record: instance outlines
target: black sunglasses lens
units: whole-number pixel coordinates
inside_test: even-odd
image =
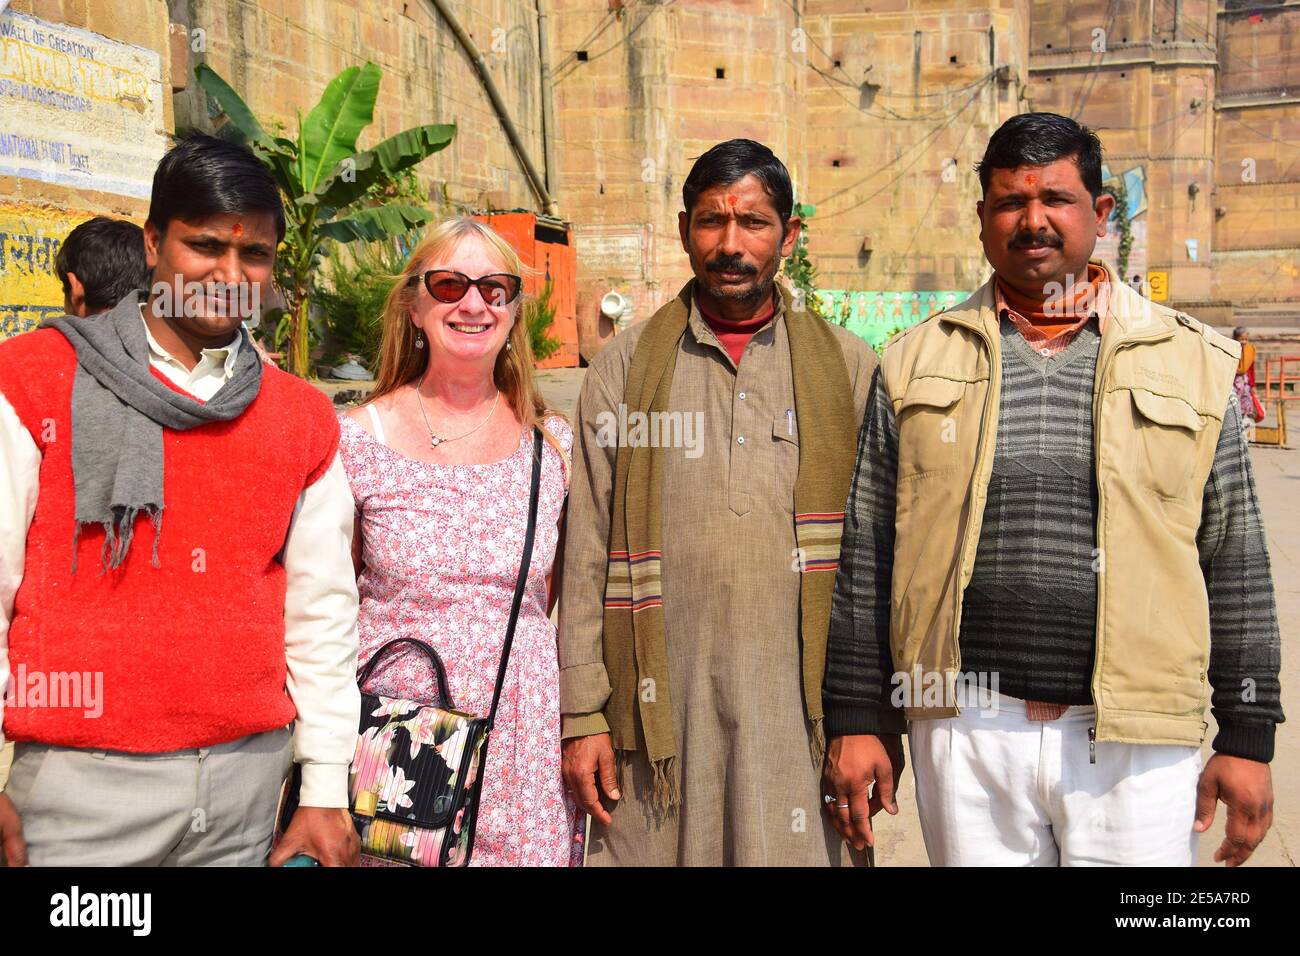
[[[510,303],[519,294],[519,282],[515,277],[508,275],[495,275],[482,278],[479,284],[480,290],[486,303],[495,307],[501,307]]]
[[[430,294],[440,302],[449,303],[458,302],[465,294],[468,288],[468,280],[464,277],[453,273],[439,272],[431,272],[426,277],[426,286]]]

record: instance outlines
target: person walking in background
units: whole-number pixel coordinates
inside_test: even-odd
[[[1243,423],[1263,421],[1265,413],[1255,391],[1256,380],[1255,367],[1257,352],[1255,345],[1249,341],[1248,328],[1238,327],[1233,330],[1233,338],[1241,344],[1241,353],[1233,383],[1233,389]]]
[[[152,271],[146,261],[143,229],[132,222],[99,216],[81,223],[73,229],[61,244],[55,260],[55,270],[63,289],[65,314],[82,317],[109,310],[131,291],[148,286]]]
[[[343,416],[341,451],[357,509],[354,551],[360,596],[360,667],[386,642],[413,637],[434,647],[446,668],[452,699],[440,706],[486,716],[490,707],[524,543],[535,425],[546,437],[535,546],[486,765],[471,866],[566,865],[582,860],[579,819],[561,781],[559,681],[555,629],[548,617],[557,591],[549,576],[557,553],[568,485],[572,430],[563,416],[549,410],[536,384],[527,326],[520,315],[521,263],[517,253],[487,225],[457,217],[433,229],[414,251],[386,303],[376,387],[364,404]],[[365,689],[385,696],[430,703],[437,698],[433,668],[420,651],[403,646],[381,657]]]

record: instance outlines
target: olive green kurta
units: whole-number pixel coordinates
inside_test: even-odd
[[[671,410],[682,413],[684,447],[669,447],[664,454],[662,585],[673,718],[681,765],[682,806],[677,813],[657,819],[650,802],[650,769],[643,749],[631,755],[622,775],[623,794],[606,829],[593,821],[587,865],[829,865],[861,856],[847,853],[820,808],[820,770],[810,760],[810,731],[802,696],[799,629],[800,576],[793,516],[793,491],[798,469],[799,418],[817,410],[796,410],[788,340],[782,310],[750,340],[738,369],[693,305],[672,382]],[[617,336],[589,367],[577,405],[578,428],[568,509],[560,619],[561,699],[565,737],[602,732],[609,685],[603,662],[601,633],[616,442],[625,378],[642,329],[639,325]],[[876,362],[875,353],[856,335],[836,328],[860,424]]]

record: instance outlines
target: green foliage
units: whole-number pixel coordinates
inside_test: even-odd
[[[328,243],[377,242],[399,237],[433,220],[433,214],[411,202],[420,192],[410,190],[408,177],[416,165],[451,142],[456,132],[454,125],[430,124],[405,130],[367,150],[357,150],[358,137],[372,123],[382,72],[375,63],[346,68],[328,84],[318,103],[299,122],[296,138],[270,134],[230,85],[206,63],[195,68],[198,83],[272,172],[285,201],[286,235],[277,257],[277,282],[287,302],[288,369],[303,377],[308,376],[312,338],[309,304],[318,293],[317,277]]]
[[[1127,189],[1122,176],[1116,182],[1115,186],[1104,186],[1102,190],[1116,198],[1116,205],[1114,213],[1119,240],[1116,266],[1121,280],[1127,281],[1127,269],[1133,241],[1131,222],[1128,210],[1128,200]]]
[[[802,296],[806,308],[823,319],[842,326],[848,321],[848,310],[831,311],[822,303],[816,283],[818,273],[809,256],[809,219],[815,214],[815,205],[796,202],[792,213],[801,219],[801,231],[791,254],[783,264],[783,273]]]
[[[882,339],[874,346],[874,350],[877,352],[878,356],[883,357],[885,347],[892,338],[899,333],[911,327],[910,325],[897,325],[892,327],[887,331]]]
[[[317,290],[315,301],[320,305],[325,317],[325,360],[329,365],[338,364],[355,354],[372,373],[376,371],[381,339],[383,311],[389,293],[406,265],[412,244],[390,241],[380,243],[358,244],[345,250],[335,246],[327,256],[326,272],[328,283]]]
[[[535,361],[542,361],[551,357],[561,348],[562,342],[548,334],[554,320],[556,310],[551,301],[552,281],[548,278],[538,298],[526,300],[522,307],[522,318],[528,330],[531,347]]]

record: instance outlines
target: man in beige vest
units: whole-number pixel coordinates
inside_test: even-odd
[[[828,645],[824,698],[828,753],[822,782],[829,813],[846,841],[872,843],[870,816],[882,807],[892,813],[903,761],[900,733],[908,731],[923,835],[935,865],[1189,865],[1221,799],[1227,807],[1226,838],[1214,858],[1237,866],[1268,832],[1273,798],[1269,765],[1280,709],[1278,629],[1264,535],[1232,387],[1240,346],[1186,315],[1148,302],[1090,257],[1116,202],[1101,190],[1101,145],[1095,134],[1062,115],[1039,113],[1013,117],[992,136],[979,169],[981,240],[995,275],[966,302],[899,335],[888,345],[868,403],[847,511]],[[1207,699],[1218,724],[1213,757],[1201,767]]]

